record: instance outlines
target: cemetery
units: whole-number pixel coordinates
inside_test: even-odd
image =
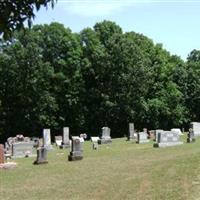
[[[60,148],[56,143],[52,144],[51,139],[51,129],[45,129],[42,134],[43,138],[43,143],[39,144],[35,147],[37,155],[34,157],[30,156],[25,158],[24,156],[14,157],[6,161],[3,145],[0,146],[0,171],[1,193],[6,199],[11,199],[14,192],[16,199],[55,199],[59,196],[59,199],[131,199],[190,199],[197,198],[200,193],[200,178],[199,174],[200,166],[200,139],[193,140],[193,131],[180,135],[175,131],[154,130],[147,134],[146,128],[141,132],[137,132],[137,137],[132,137],[129,141],[124,138],[116,138],[112,139],[112,143],[108,142],[99,143],[102,137],[91,136],[91,141],[82,141],[82,137],[74,136],[69,139],[69,133],[67,136],[68,140],[62,142],[62,145],[70,143],[70,146]],[[188,137],[191,138],[192,144],[188,144]],[[111,137],[109,128],[105,128],[109,131],[106,135]],[[154,135],[155,137],[148,137],[148,135]],[[153,148],[156,147],[166,147],[164,148]],[[58,140],[62,139],[59,135]],[[3,170],[7,168],[11,170]],[[130,130],[127,134],[129,136]]]
[[[0,157],[0,200],[195,200],[200,198],[200,100],[199,96],[200,84],[200,50],[198,50],[198,29],[199,9],[198,0],[190,1],[175,1],[167,0],[163,1],[109,0],[34,0],[28,1],[0,0]]]

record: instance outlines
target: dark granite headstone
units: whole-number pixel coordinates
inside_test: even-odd
[[[74,138],[73,140],[72,138],[72,143],[70,155],[68,156],[68,160],[71,161],[82,160],[83,158],[83,143],[81,143],[79,138]]]

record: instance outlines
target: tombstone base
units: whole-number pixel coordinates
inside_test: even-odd
[[[4,163],[0,164],[0,169],[12,169],[16,168],[17,164],[18,163],[12,162],[6,162],[8,163]]]
[[[162,148],[174,146],[181,145],[184,143],[182,142],[175,142],[171,143],[156,143],[152,146],[154,147],[158,147]]]
[[[14,157],[12,154],[10,158],[12,159],[25,158],[35,157],[36,155],[37,154],[32,154],[30,155],[27,154],[23,155],[15,155]]]
[[[100,139],[99,141],[98,139],[98,144],[107,144],[112,143],[112,140],[110,139]]]
[[[34,165],[47,164],[49,162],[47,161],[36,161],[38,160],[34,161],[33,165],[34,163]]]
[[[143,141],[139,140],[141,141],[136,141],[137,144],[144,144],[149,142],[149,140],[141,140]]]
[[[188,138],[187,139],[187,143],[194,143],[195,142],[195,138],[192,139]]]
[[[132,141],[136,139],[136,137],[132,136],[134,137],[127,137],[127,141]]]
[[[69,155],[68,157],[68,161],[76,161],[84,159],[83,158],[83,156],[77,156]]]

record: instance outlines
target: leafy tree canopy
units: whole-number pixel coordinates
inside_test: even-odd
[[[27,19],[28,21],[28,25],[31,26],[32,19],[35,17],[34,11],[36,8],[37,12],[39,10],[41,6],[43,6],[47,7],[49,3],[53,7],[56,0],[1,0],[0,3],[0,35],[3,34],[3,37],[6,39],[10,38],[12,34],[15,30],[19,30],[24,27],[24,23]]]

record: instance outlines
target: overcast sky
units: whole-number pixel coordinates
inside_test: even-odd
[[[33,24],[39,24],[50,23],[53,21],[59,22],[70,28],[74,32],[79,32],[86,27],[93,27],[96,22],[100,22],[104,20],[110,20],[115,22],[122,28],[124,32],[133,31],[144,34],[150,38],[156,43],[162,43],[164,48],[168,50],[172,54],[176,54],[185,60],[190,52],[194,49],[200,49],[200,0],[58,0],[54,8],[55,9],[42,9],[37,13]]]

